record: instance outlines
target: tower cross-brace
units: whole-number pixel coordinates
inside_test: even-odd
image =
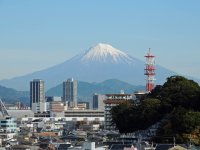
[[[146,67],[145,69],[146,81],[146,90],[147,92],[151,92],[152,90],[153,88],[154,90],[154,84],[155,78],[153,77],[157,74],[155,74],[155,70],[156,70],[154,66],[155,66],[155,56],[151,55],[151,48],[149,48],[149,52],[148,53],[146,57],[145,55],[146,59],[146,65],[145,63]]]

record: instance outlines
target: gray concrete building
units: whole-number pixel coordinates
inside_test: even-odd
[[[105,95],[103,95],[95,93],[93,96],[93,109],[96,110],[104,110],[105,109],[105,105],[103,101],[105,100]]]
[[[34,113],[41,112],[45,112],[46,110],[45,94],[45,85],[44,81],[43,81],[39,79],[34,79],[34,80],[30,82],[30,106]]]
[[[71,107],[77,107],[77,81],[74,81],[73,78],[68,79],[67,81],[63,82],[63,101],[66,106],[67,104],[68,102],[68,106]]]

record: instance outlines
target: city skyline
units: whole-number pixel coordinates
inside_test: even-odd
[[[195,77],[200,78],[200,72],[199,67],[200,61],[198,57],[200,55],[199,46],[200,21],[199,19],[200,11],[198,7],[199,1],[169,1],[165,2],[156,0],[139,2],[133,1],[120,2],[112,1],[104,1],[99,2],[89,1],[80,2],[68,1],[2,1],[0,3],[0,16],[1,20],[0,27],[0,70],[1,68],[0,80],[24,75],[54,66],[67,60],[86,49],[98,43],[107,43],[132,56],[141,60],[145,61],[144,55],[148,52],[148,48],[152,48],[152,52],[156,57],[157,64],[167,68],[178,73]]]

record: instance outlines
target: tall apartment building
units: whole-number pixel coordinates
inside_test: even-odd
[[[67,104],[68,102],[68,106],[71,107],[77,107],[77,81],[74,81],[73,78],[68,79],[67,81],[63,82],[63,101],[66,106]]]
[[[103,95],[95,93],[93,96],[93,109],[96,110],[104,110],[105,109],[105,105],[103,101],[105,100],[105,95]]]
[[[35,113],[40,112],[45,112],[46,110],[45,94],[45,85],[44,81],[43,81],[39,79],[34,79],[34,80],[30,82],[30,107],[31,107],[33,112]]]
[[[105,106],[105,129],[108,130],[115,130],[115,125],[113,125],[111,121],[112,121],[112,117],[110,112],[112,108],[113,107],[118,105],[127,101],[131,101],[132,99],[132,94],[106,94],[106,98],[107,97],[105,101],[104,100]]]

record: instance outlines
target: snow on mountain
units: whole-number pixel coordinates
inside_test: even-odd
[[[82,53],[79,57],[79,58],[83,63],[94,62],[102,62],[107,63],[105,62],[122,63],[126,63],[130,64],[130,63],[134,62],[134,59],[130,57],[126,54],[119,50],[107,44],[104,44],[100,43],[95,46],[90,48]]]
[[[72,77],[76,80],[90,82],[101,82],[108,79],[118,79],[129,83],[135,85],[145,85],[144,66],[145,62],[132,57],[113,47],[107,44],[100,43],[94,46],[70,59],[58,65],[39,71],[26,75],[19,77],[14,78],[0,81],[0,85],[5,85],[3,86],[14,88],[18,90],[29,90],[29,85],[31,80],[36,79],[41,79],[45,81],[45,85],[46,89],[53,87]],[[156,70],[157,75],[156,76],[156,84],[162,84],[165,80],[168,77],[177,73],[175,73],[162,67],[157,65]]]

